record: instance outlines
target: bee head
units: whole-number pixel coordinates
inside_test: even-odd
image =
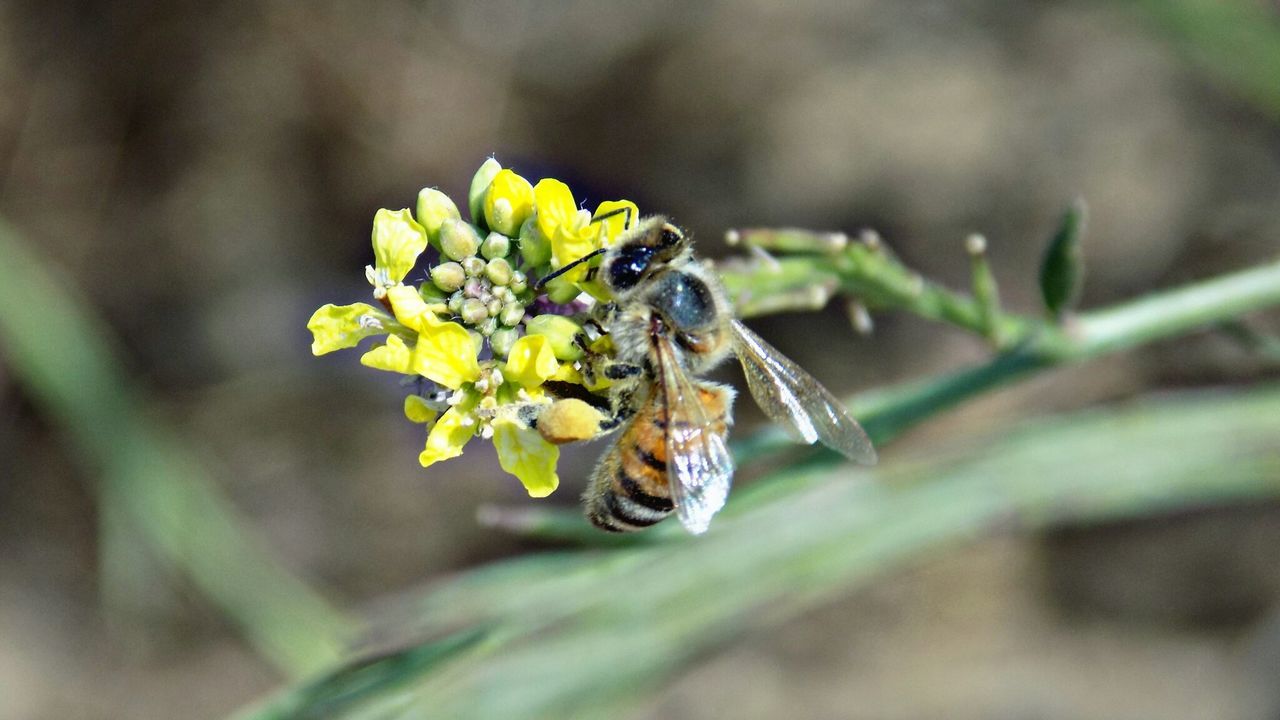
[[[688,237],[677,227],[660,215],[643,220],[641,224],[621,238],[611,250],[604,266],[605,281],[613,291],[625,291],[635,287],[655,269],[675,259],[688,249]]]

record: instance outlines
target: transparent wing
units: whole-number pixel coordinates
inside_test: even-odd
[[[818,440],[856,462],[870,464],[876,463],[876,452],[868,436],[837,399],[809,374],[770,345],[739,321],[734,320],[731,325],[736,335],[735,352],[743,367],[749,389],[759,406],[771,419],[781,424],[796,441],[811,444]]]
[[[712,517],[724,506],[732,481],[733,465],[722,434],[715,431],[706,415],[698,389],[679,365],[669,340],[661,336],[656,343],[660,369],[660,392],[664,393],[666,408],[666,428],[667,470],[673,501],[679,518],[686,529],[694,535],[706,532]]]

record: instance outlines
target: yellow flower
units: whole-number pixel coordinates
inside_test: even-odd
[[[534,188],[537,229],[551,244],[551,268],[557,269],[588,255],[602,246],[609,244],[639,219],[638,207],[630,201],[607,201],[600,204],[594,215],[578,209],[570,190],[563,182],[549,178],[541,180]],[[562,276],[568,283],[579,283],[583,278],[588,268],[584,265],[573,268]],[[608,218],[597,222],[592,222],[593,217],[600,217],[617,212]],[[629,209],[630,213],[619,211]]]
[[[406,417],[410,422],[421,424],[426,424],[430,423],[440,415],[439,411],[432,407],[427,403],[426,399],[419,395],[414,394],[406,396],[403,410]]]
[[[466,443],[474,436],[478,427],[473,411],[479,402],[479,396],[473,392],[464,392],[458,403],[451,407],[442,415],[429,432],[425,447],[419,456],[420,463],[424,468],[438,462],[460,456]]]
[[[559,479],[555,470],[559,455],[559,447],[548,442],[535,430],[509,416],[500,416],[493,421],[494,434],[493,441],[502,468],[519,479],[531,497],[546,497],[558,487]]]
[[[367,270],[367,276],[375,288],[375,296],[379,296],[377,289],[400,283],[412,269],[418,257],[426,249],[428,242],[426,230],[414,220],[409,209],[394,211],[380,209],[375,215],[372,237],[372,242],[375,255],[375,265]]]
[[[525,220],[532,215],[534,206],[534,191],[528,180],[509,169],[503,169],[494,177],[485,194],[483,208],[485,219],[490,229],[511,237],[517,235]]]
[[[459,389],[464,383],[473,382],[480,377],[480,368],[476,357],[477,348],[469,333],[458,323],[439,320],[415,289],[400,284],[386,289],[387,297],[400,323],[418,333],[412,348],[401,338],[396,335],[388,336],[386,343],[367,352],[361,358],[362,364],[373,368],[411,375],[420,375],[451,389]]]
[[[313,334],[312,353],[317,356],[338,350],[356,346],[363,338],[375,335],[388,333],[395,320],[384,311],[363,303],[356,303],[351,305],[341,306],[327,304],[318,309],[308,321],[307,327]]]
[[[626,230],[634,226],[639,221],[639,209],[632,201],[622,200],[620,201],[604,201],[597,208],[593,218],[609,217],[598,222],[604,226],[605,240],[606,245],[610,244]]]
[[[556,359],[550,342],[545,335],[526,335],[515,342],[509,352],[503,376],[509,382],[513,382],[527,390],[532,390],[556,374],[560,366]]]

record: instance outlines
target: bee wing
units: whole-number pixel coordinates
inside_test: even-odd
[[[700,534],[706,531],[712,518],[724,505],[731,485],[733,466],[723,435],[714,431],[704,411],[698,389],[680,366],[668,339],[659,337],[656,344],[660,368],[658,392],[664,393],[666,416],[665,436],[668,480],[677,514],[685,528],[693,534]]]
[[[810,444],[818,440],[856,462],[870,464],[876,463],[876,452],[868,436],[837,399],[814,378],[736,319],[731,324],[736,337],[734,351],[742,365],[750,392],[766,415],[781,425],[798,441]]]

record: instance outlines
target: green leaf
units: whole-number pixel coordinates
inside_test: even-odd
[[[1081,243],[1085,227],[1087,210],[1083,199],[1077,199],[1064,213],[1058,228],[1050,242],[1043,258],[1040,275],[1040,284],[1045,307],[1054,319],[1059,320],[1075,307],[1083,281],[1084,271]]]

